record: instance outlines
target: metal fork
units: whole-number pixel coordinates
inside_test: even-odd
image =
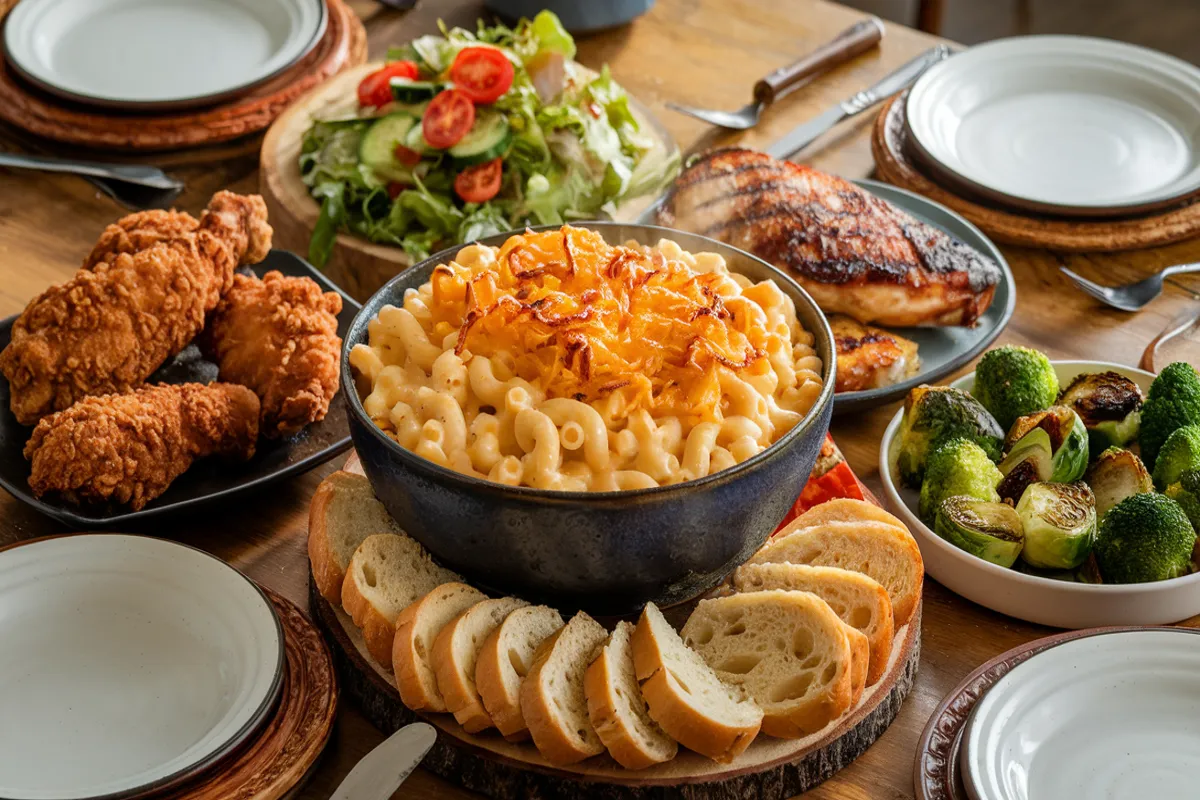
[[[1106,287],[1082,277],[1066,267],[1060,267],[1061,271],[1081,289],[1095,298],[1108,305],[1124,311],[1132,312],[1140,310],[1160,295],[1163,289],[1164,278],[1174,275],[1195,272],[1200,272],[1200,263],[1168,266],[1158,273],[1140,281],[1116,287]]]
[[[755,84],[752,102],[740,109],[732,112],[699,108],[667,102],[669,108],[723,128],[742,130],[756,125],[764,109],[803,81],[843,63],[875,46],[884,34],[883,22],[873,16],[848,28],[828,43],[791,64],[773,71]]]

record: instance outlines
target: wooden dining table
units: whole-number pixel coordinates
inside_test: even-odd
[[[798,89],[771,107],[755,130],[727,135],[665,108],[666,101],[732,109],[747,102],[755,79],[827,40],[864,15],[860,11],[816,0],[660,0],[647,15],[628,25],[578,38],[578,60],[595,68],[607,62],[616,78],[655,112],[686,152],[732,142],[763,146],[886,74],[939,40],[891,23],[880,47]],[[1162,248],[1124,253],[1065,254],[1046,250],[1002,248],[1017,280],[1017,311],[998,342],[1035,346],[1055,358],[1101,359],[1135,366],[1147,343],[1177,314],[1198,301],[1189,290],[1173,285],[1143,312],[1129,314],[1102,307],[1074,288],[1058,270],[1063,265],[1100,282],[1119,283],[1143,277],[1171,264],[1200,260],[1200,239]],[[914,795],[913,766],[919,737],[937,703],[975,667],[1012,647],[1049,634],[1051,630],[990,612],[928,580],[924,594],[921,660],[916,682],[893,725],[862,757],[807,795],[813,798],[844,800],[906,798]],[[15,314],[46,287],[69,278],[103,227],[126,212],[81,179],[0,169],[0,316]],[[166,537],[209,550],[306,609],[308,576],[305,547],[308,501],[320,479],[344,460],[340,457],[327,465],[216,509],[130,526],[130,532]],[[474,0],[425,0],[414,10],[399,13],[374,2],[351,3],[366,23],[372,57],[382,57],[389,46],[435,30],[437,19],[471,28],[485,9]],[[354,764],[383,738],[347,699],[342,702],[334,735],[321,762],[298,797],[327,798]],[[831,131],[795,158],[851,179],[871,176],[873,165],[868,141],[873,114],[866,114]],[[878,486],[878,450],[883,430],[898,406],[892,403],[865,413],[836,417],[831,430],[855,470],[871,485]],[[197,213],[218,188],[255,192],[257,159],[252,156],[170,170],[188,184],[178,206]],[[0,544],[67,530],[0,491]],[[474,795],[420,769],[394,795],[399,798],[466,798]],[[1186,339],[1167,355],[1173,360],[1195,356],[1194,344]],[[1183,623],[1200,628],[1200,617]]]

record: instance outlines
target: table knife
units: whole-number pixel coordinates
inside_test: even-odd
[[[424,723],[414,723],[402,728],[376,747],[356,764],[331,796],[329,800],[387,800],[416,767],[436,741],[436,731],[431,725]]]
[[[897,69],[870,87],[854,95],[821,115],[798,126],[765,150],[773,158],[786,159],[802,149],[844,119],[857,115],[887,97],[906,88],[917,80],[926,70],[951,55],[950,49],[944,45],[938,45]]]

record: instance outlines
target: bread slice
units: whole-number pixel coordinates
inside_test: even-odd
[[[843,621],[842,625],[846,635],[851,654],[851,708],[857,705],[865,690],[869,663],[869,645],[866,635]]]
[[[548,761],[561,765],[571,764],[604,752],[604,745],[590,722],[584,687],[584,673],[608,635],[602,626],[585,613],[580,612],[539,647],[528,675],[521,686],[521,707],[524,719],[535,745]]]
[[[482,600],[461,613],[440,631],[433,644],[432,659],[438,687],[447,708],[468,733],[476,733],[493,726],[493,721],[482,704],[475,682],[476,666],[480,649],[489,634],[499,626],[509,614],[528,603],[515,597]]]
[[[763,710],[762,730],[770,735],[788,738],[801,737],[816,733],[851,707],[853,698],[852,653],[845,626],[824,601],[812,593],[778,590],[770,590],[700,601],[681,632],[684,642],[695,649],[722,680],[742,686]]]
[[[446,712],[447,707],[437,685],[437,678],[431,662],[433,646],[437,636],[454,618],[471,607],[487,599],[483,593],[463,583],[451,582],[439,586],[403,610],[397,618],[392,654],[392,663],[401,699],[409,709],[433,712]]]
[[[783,564],[748,564],[738,568],[733,575],[733,586],[737,591],[744,592],[776,589],[810,591],[824,599],[842,620],[866,635],[869,647],[869,660],[866,678],[867,685],[875,684],[886,671],[890,656],[894,633],[892,606],[886,591],[878,582],[866,575],[835,567]]]
[[[485,639],[478,657],[475,676],[476,686],[483,704],[497,729],[510,741],[519,741],[530,738],[520,705],[520,687],[532,664],[535,652],[542,643],[563,626],[562,616],[555,610],[547,606],[526,606],[515,610]]]
[[[822,524],[828,522],[856,522],[873,521],[892,525],[908,532],[908,528],[901,520],[875,504],[866,501],[847,498],[837,498],[825,502],[811,508],[794,519],[784,530],[779,532],[776,537],[786,535],[797,530]]]
[[[650,717],[634,669],[631,640],[634,628],[632,623],[623,621],[618,624],[599,654],[587,669],[584,683],[590,721],[612,757],[626,769],[641,769],[675,758],[678,744]]]
[[[725,684],[697,653],[687,647],[652,602],[645,607],[632,635],[632,644],[635,672],[651,718],[670,736],[689,749],[724,763],[731,762],[746,749],[758,733],[763,720],[763,712],[740,688]]]
[[[378,500],[365,476],[342,471],[330,473],[319,485],[310,503],[308,549],[313,577],[322,596],[335,607],[341,603],[342,585],[351,557],[364,539],[373,534],[386,533],[401,534],[401,529]]]
[[[454,573],[435,564],[421,545],[403,534],[377,534],[368,537],[359,545],[350,561],[342,589],[342,606],[362,632],[370,655],[385,669],[391,669],[396,619],[405,608],[441,584],[463,580]]]
[[[748,563],[788,563],[836,567],[866,574],[884,587],[891,601],[895,628],[906,624],[914,613],[921,595],[924,567],[919,549],[911,534],[888,524],[868,520],[864,522],[829,522],[801,529],[772,540],[755,554]]]

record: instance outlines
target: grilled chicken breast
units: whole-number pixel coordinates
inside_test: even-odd
[[[844,315],[831,315],[828,320],[833,333],[837,357],[835,392],[861,391],[892,385],[915,375],[920,365],[917,343],[893,333],[862,324]]]
[[[973,325],[990,304],[1001,272],[995,263],[963,243],[840,178],[745,148],[728,148],[705,153],[679,176],[658,214],[659,224],[712,237],[754,254],[788,272],[811,293],[820,307],[828,313],[843,313],[861,322],[894,326]]]

